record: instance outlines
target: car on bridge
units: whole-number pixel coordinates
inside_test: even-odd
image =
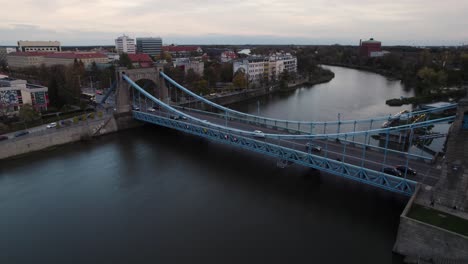
[[[156,109],[154,107],[150,107],[146,109],[148,110],[146,111],[151,112],[156,112]]]
[[[133,107],[132,105],[132,110],[139,111],[140,111],[140,108],[139,107],[134,105]]]
[[[382,169],[382,173],[383,172],[387,174],[399,177],[402,177],[402,173],[397,169],[394,167],[386,167]]]
[[[394,167],[396,168],[396,169],[401,172],[402,175],[406,174],[405,173],[405,171],[407,171],[407,175],[416,175],[417,173],[417,171],[409,167],[402,165],[398,165]]]
[[[261,131],[259,130],[255,130],[253,131],[254,135],[252,136],[259,138],[265,138],[265,134]]]
[[[309,150],[317,152],[321,152],[321,149],[323,149],[319,146],[315,144],[308,142],[310,143],[306,143],[305,146],[305,147],[307,151]]]

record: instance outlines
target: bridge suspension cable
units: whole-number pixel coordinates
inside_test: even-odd
[[[163,72],[160,72],[160,75],[171,84],[178,89],[202,102],[207,104],[221,111],[228,113],[230,118],[235,118],[249,122],[254,122],[277,127],[282,124],[286,126],[280,126],[281,128],[285,128],[289,130],[294,130],[304,134],[309,134],[313,130],[314,126],[323,126],[325,131],[327,126],[331,126],[333,125],[338,126],[336,131],[340,131],[340,125],[354,125],[353,132],[356,130],[356,124],[361,124],[370,123],[370,127],[362,130],[371,130],[374,122],[383,121],[388,121],[392,116],[383,116],[367,119],[346,120],[330,121],[295,121],[271,118],[254,115],[241,112],[219,105],[191,91],[178,83],[168,76]],[[401,114],[406,118],[410,119],[411,117],[456,108],[457,104],[450,104],[450,105],[434,109],[423,110]],[[301,130],[301,125],[305,129]]]

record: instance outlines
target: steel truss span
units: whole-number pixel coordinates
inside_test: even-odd
[[[226,117],[226,125],[208,121],[187,113],[183,109],[166,104],[145,91],[127,76],[123,75],[123,79],[133,88],[134,98],[141,106],[141,97],[145,102],[149,100],[152,105],[158,105],[159,111],[133,110],[134,119],[174,129],[222,143],[239,147],[286,161],[317,169],[329,173],[359,182],[404,195],[412,195],[418,182],[407,178],[407,172],[401,178],[381,172],[387,163],[388,159],[397,157],[406,159],[406,165],[410,164],[408,160],[418,155],[392,150],[388,148],[389,135],[404,131],[409,132],[410,143],[412,141],[414,130],[422,127],[426,127],[436,123],[452,121],[455,117],[448,117],[395,127],[340,133],[308,134],[293,133],[289,134],[289,130],[279,130],[275,133],[262,133],[261,137],[250,129],[242,129],[242,127],[227,127],[228,116],[219,116],[217,121],[222,121]],[[365,144],[356,147],[356,142],[352,142],[354,146],[347,144],[342,144],[343,148],[339,154],[343,156],[343,160],[332,158],[328,148],[328,142],[343,142],[359,136],[367,139],[370,135],[381,135],[386,139],[385,147],[381,147],[381,152],[379,157],[383,159],[378,166],[375,161],[368,158],[369,146]],[[313,141],[325,143],[327,148],[323,151],[326,155],[322,156],[308,150],[304,151],[296,146]],[[349,161],[347,150],[354,148],[362,152],[361,157],[358,164]],[[257,122],[251,122],[250,127],[265,127],[265,125]],[[374,166],[364,166],[372,162]],[[347,162],[343,161],[346,156]]]

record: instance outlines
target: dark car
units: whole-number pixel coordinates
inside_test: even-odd
[[[9,138],[6,136],[1,135],[0,137],[0,141],[6,140]]]
[[[405,171],[407,171],[407,175],[416,175],[417,173],[417,171],[409,167],[407,167],[403,165],[399,165],[395,166],[396,169],[401,172],[402,175],[406,174],[405,173]]]
[[[23,136],[29,134],[29,131],[20,131],[16,133],[15,132],[14,137],[18,137]]]
[[[402,176],[401,172],[394,167],[384,167],[382,171],[387,174],[400,177]]]

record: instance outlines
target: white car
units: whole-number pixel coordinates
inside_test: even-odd
[[[151,107],[146,110],[149,112],[155,112],[156,110],[152,107]]]
[[[48,128],[53,128],[57,127],[57,124],[58,123],[54,122],[49,124],[45,127],[47,128],[50,129]]]
[[[306,150],[316,151],[317,152],[321,152],[321,149],[323,149],[319,146],[315,144],[311,143],[306,143],[305,146]]]
[[[265,138],[265,135],[262,131],[258,130],[254,130],[253,133],[254,133],[254,137],[263,138]]]

